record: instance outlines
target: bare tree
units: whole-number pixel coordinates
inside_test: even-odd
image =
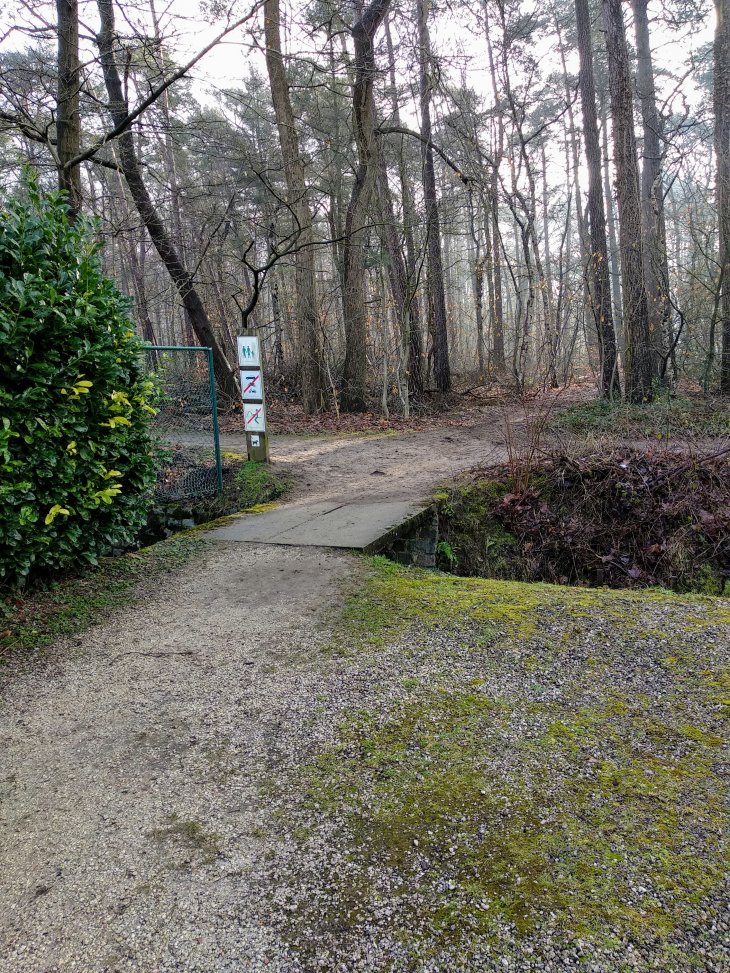
[[[585,154],[588,168],[588,207],[591,250],[589,264],[591,280],[592,307],[601,349],[601,390],[604,397],[611,398],[621,395],[618,376],[616,341],[612,315],[609,266],[601,172],[601,154],[598,131],[590,17],[588,0],[575,0],[577,32],[580,61],[580,84]]]
[[[651,397],[653,373],[649,329],[648,304],[644,278],[641,209],[637,155],[633,115],[633,95],[628,52],[621,0],[602,0],[603,17],[606,37],[616,176],[616,192],[618,208],[625,337],[625,381],[627,398],[636,403]]]
[[[667,258],[664,207],[662,124],[657,106],[648,17],[648,0],[632,0],[636,41],[637,65],[636,86],[641,108],[643,136],[643,162],[641,174],[641,189],[644,245],[643,252],[649,314],[649,328],[656,373],[661,374],[672,343],[670,331],[669,275]]]
[[[416,0],[416,13],[418,25],[419,55],[419,83],[421,118],[423,191],[426,210],[426,232],[427,236],[429,308],[432,325],[432,344],[435,382],[439,392],[450,391],[451,384],[444,277],[441,248],[441,233],[436,188],[431,116],[431,51],[428,27],[428,16],[429,0]]]
[[[200,343],[212,348],[217,382],[222,393],[235,402],[239,396],[236,376],[213,329],[191,274],[182,263],[145,184],[135,150],[132,130],[127,121],[130,115],[116,59],[115,47],[116,39],[113,0],[96,0],[100,18],[100,30],[97,39],[103,74],[109,100],[108,109],[118,135],[120,165],[133,201],[155,247],[176,287]]]
[[[366,318],[364,246],[372,198],[378,171],[378,152],[375,133],[375,106],[373,88],[376,69],[374,47],[374,37],[387,12],[390,0],[372,0],[351,29],[355,50],[355,81],[353,89],[353,122],[358,155],[358,163],[345,223],[343,308],[345,323],[346,345],[341,402],[343,410],[353,412],[364,411],[366,407],[366,345],[367,335]]]
[[[721,352],[720,385],[723,394],[730,395],[730,0],[716,0],[715,5],[717,21],[714,43],[714,98],[715,130],[714,143],[716,159],[716,188],[719,234],[719,259],[720,271],[718,289],[718,303],[722,348]]]
[[[298,247],[295,257],[295,279],[299,341],[299,361],[301,377],[301,396],[304,409],[309,413],[317,412],[323,406],[321,363],[319,312],[316,281],[314,239],[311,213],[307,192],[304,163],[300,150],[290,95],[289,85],[281,49],[279,0],[265,0],[264,13],[266,48],[266,60],[287,186],[287,202],[296,224]]]

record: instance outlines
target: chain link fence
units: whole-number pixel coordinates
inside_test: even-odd
[[[221,492],[223,483],[215,383],[211,349],[203,347],[169,346],[146,346],[144,350],[146,370],[155,375],[162,391],[162,400],[152,428],[162,456],[156,491],[157,498],[162,501],[183,500]]]

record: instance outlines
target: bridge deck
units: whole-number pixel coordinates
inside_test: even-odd
[[[370,554],[379,550],[402,531],[414,527],[429,514],[430,506],[410,501],[399,501],[364,503],[343,503],[334,501],[296,505],[288,505],[264,512],[246,514],[210,532],[208,536],[214,540],[277,544],[295,546],[316,546],[360,550]]]

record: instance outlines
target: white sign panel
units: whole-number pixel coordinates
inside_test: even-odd
[[[260,354],[259,341],[258,337],[248,336],[238,336],[237,340],[239,365],[241,368],[252,367],[256,368],[260,367]]]
[[[244,404],[244,428],[246,432],[255,433],[261,433],[265,432],[265,416],[263,402],[256,404]]]
[[[243,401],[261,401],[263,398],[262,383],[262,374],[260,370],[245,369],[241,369],[240,374],[242,397]]]

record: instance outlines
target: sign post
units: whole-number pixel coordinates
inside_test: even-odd
[[[266,426],[266,410],[259,337],[252,335],[242,335],[237,338],[239,372],[243,405],[244,430],[246,434],[248,459],[257,462],[269,462],[269,447]]]

